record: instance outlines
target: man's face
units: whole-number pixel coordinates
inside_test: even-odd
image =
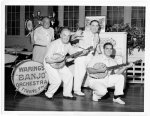
[[[104,49],[104,54],[107,56],[111,56],[112,54],[113,49],[112,45],[106,45]]]
[[[50,19],[46,18],[44,18],[43,21],[43,26],[46,30],[47,29],[50,27]]]
[[[66,44],[69,42],[70,36],[71,34],[69,30],[65,29],[61,32],[61,35],[60,36],[63,43]]]
[[[95,21],[91,23],[90,28],[92,33],[94,33],[94,34],[98,32],[99,26],[98,22]]]

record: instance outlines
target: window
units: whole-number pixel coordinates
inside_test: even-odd
[[[25,20],[29,19],[33,17],[34,7],[35,6],[25,6]],[[29,34],[28,33],[28,32],[25,28],[25,35]]]
[[[70,31],[74,31],[78,28],[79,18],[79,6],[64,6],[64,26],[66,26],[70,28],[72,30]]]
[[[107,9],[107,25],[111,25],[111,26],[115,24],[125,23],[124,22],[124,7],[120,6],[108,6]]]
[[[7,6],[7,35],[20,35],[20,6]]]
[[[140,30],[141,28],[144,33],[145,31],[145,7],[132,7],[132,13],[131,22],[131,26],[133,26],[134,28],[134,26],[139,28]]]
[[[101,16],[101,6],[85,6],[85,16]]]

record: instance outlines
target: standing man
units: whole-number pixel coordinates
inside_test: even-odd
[[[77,50],[70,45],[69,41],[71,34],[70,30],[69,30],[65,28],[61,31],[60,38],[52,42],[48,47],[46,55],[44,59],[44,65],[46,72],[47,72],[50,86],[48,88],[47,92],[45,93],[46,97],[51,98],[52,98],[55,93],[58,89],[61,84],[62,81],[63,83],[63,97],[68,99],[75,100],[76,98],[77,97],[73,97],[72,93],[73,81],[73,76],[69,68],[64,65],[64,67],[58,68],[54,67],[58,64],[56,63],[63,63],[63,62],[67,53],[72,54],[77,52]]]
[[[112,87],[114,86],[115,88],[113,102],[115,102],[121,104],[125,104],[125,103],[122,99],[121,101],[121,97],[124,93],[123,92],[125,81],[125,79],[123,75],[122,74],[126,69],[132,66],[132,63],[126,66],[124,66],[115,70],[111,70],[107,72],[109,73],[106,72],[107,68],[108,67],[117,65],[117,60],[116,62],[113,58],[112,60],[111,56],[113,51],[113,44],[111,43],[105,43],[103,47],[104,51],[104,54],[98,55],[93,57],[89,63],[87,67],[87,70],[89,78],[88,83],[89,87],[93,90],[93,101],[98,101],[98,99],[99,99],[107,93],[107,89],[108,87]],[[102,64],[97,67],[96,66],[97,63],[102,63]],[[118,62],[120,64],[123,64],[120,62]],[[96,77],[96,74],[100,74],[98,75]]]
[[[99,34],[100,26],[98,21],[96,20],[92,20],[90,23],[90,30],[85,30],[82,35],[83,37],[80,39],[79,40],[78,49],[81,50],[85,49],[91,46],[95,47],[94,54],[101,53],[100,47],[97,47],[100,41]],[[85,95],[81,90],[82,83],[86,72],[86,67],[88,63],[92,57],[93,56],[92,52],[90,53],[86,56],[79,57],[75,60],[74,64],[75,63],[74,81],[74,92],[76,95],[83,96]]]
[[[46,50],[47,45],[50,43],[54,40],[54,29],[50,27],[50,19],[48,17],[44,17],[42,20],[42,26],[39,27],[34,30],[31,34],[31,40],[34,47],[33,49],[33,53],[32,60],[35,61],[42,63],[43,63],[44,58]]]

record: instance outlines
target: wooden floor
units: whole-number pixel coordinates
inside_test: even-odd
[[[63,99],[62,94],[62,88],[59,89],[55,95],[53,100],[49,100],[45,97],[44,92],[46,91],[44,91],[38,95],[29,97],[21,94],[18,92],[16,92],[14,87],[9,82],[11,81],[7,79],[10,77],[6,77],[7,83],[5,86],[4,105],[4,110],[7,111],[81,111],[94,112],[92,111],[101,112],[144,112],[144,85],[142,84],[128,84],[126,87],[125,91],[125,95],[123,99],[126,103],[125,105],[122,105],[115,103],[112,102],[113,94],[113,90],[109,90],[109,95],[111,96],[106,97],[98,102],[96,102],[92,101],[92,91],[88,88],[83,88],[84,93],[85,91],[86,96],[84,97],[77,96],[77,98],[74,102],[74,100],[69,100]]]

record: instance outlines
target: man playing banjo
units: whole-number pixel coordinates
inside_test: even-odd
[[[107,93],[107,88],[110,87],[115,87],[113,102],[115,102],[121,104],[125,104],[125,102],[124,101],[120,99],[121,95],[125,94],[123,92],[125,80],[124,76],[122,74],[125,70],[133,65],[133,63],[131,63],[125,66],[122,66],[122,67],[115,70],[113,70],[107,71],[107,67],[116,65],[118,64],[118,62],[111,58],[111,57],[113,50],[113,43],[109,42],[105,42],[103,46],[104,52],[103,54],[97,55],[94,56],[89,63],[87,67],[88,77],[89,75],[88,85],[93,91],[93,95],[92,100],[94,101],[98,101],[103,96]],[[114,72],[114,74],[110,74],[113,72]],[[121,62],[119,63],[120,64],[121,64]]]
[[[63,97],[67,99],[75,100],[76,98],[77,97],[73,97],[72,93],[73,81],[73,76],[71,72],[67,66],[65,66],[65,62],[64,61],[66,58],[66,54],[72,54],[77,53],[77,49],[74,48],[69,42],[69,41],[71,34],[70,30],[66,28],[65,28],[61,31],[60,38],[54,41],[48,46],[46,55],[45,56],[44,61],[44,65],[46,72],[47,72],[50,85],[48,88],[47,92],[45,93],[46,97],[51,98],[52,98],[55,93],[58,89],[61,84],[62,80],[63,82]],[[89,51],[86,50],[82,53],[85,54]]]

